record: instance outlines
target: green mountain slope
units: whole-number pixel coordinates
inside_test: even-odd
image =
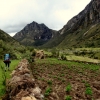
[[[0,59],[3,59],[5,53],[10,53],[12,58],[13,59],[17,58],[17,53],[24,52],[25,48],[24,46],[20,45],[20,43],[18,42],[9,35],[3,31],[1,29],[0,31]]]
[[[100,47],[100,24],[96,24],[98,25],[94,25],[90,27],[85,28],[80,30],[80,29],[77,30],[72,33],[69,32],[69,35],[67,32],[66,38],[65,36],[64,40],[57,46],[61,48],[66,46],[69,47]]]

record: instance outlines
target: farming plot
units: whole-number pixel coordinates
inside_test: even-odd
[[[42,90],[43,94],[44,94],[45,98],[44,100],[93,100],[100,99],[100,65],[89,64],[81,63],[76,62],[62,61],[55,59],[50,58],[48,59],[37,60],[32,64],[31,65],[32,73],[34,77],[36,82]]]

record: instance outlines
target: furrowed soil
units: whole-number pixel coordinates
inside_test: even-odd
[[[36,82],[39,86],[41,88],[42,92],[44,95],[44,100],[100,100],[100,69],[100,65],[92,65],[94,64],[89,65],[87,62],[87,64],[81,63],[76,62],[62,61],[55,59],[44,59],[40,60],[35,60],[35,62],[30,65],[30,67],[32,71],[33,77],[34,77]]]

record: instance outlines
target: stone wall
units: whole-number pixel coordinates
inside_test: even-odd
[[[11,75],[11,79],[7,82],[6,91],[7,91],[5,97],[4,96],[3,100],[43,100],[43,96],[44,97],[41,92],[41,90],[35,82],[35,80],[31,74],[31,72],[28,67],[29,67],[29,64],[27,60],[25,59],[23,59],[18,65],[15,70],[12,71]]]

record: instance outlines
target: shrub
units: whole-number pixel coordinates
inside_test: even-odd
[[[52,52],[52,56],[55,57],[59,57],[59,51],[55,49],[54,49],[50,52]]]
[[[61,57],[62,60],[66,60],[66,56],[62,54]]]

